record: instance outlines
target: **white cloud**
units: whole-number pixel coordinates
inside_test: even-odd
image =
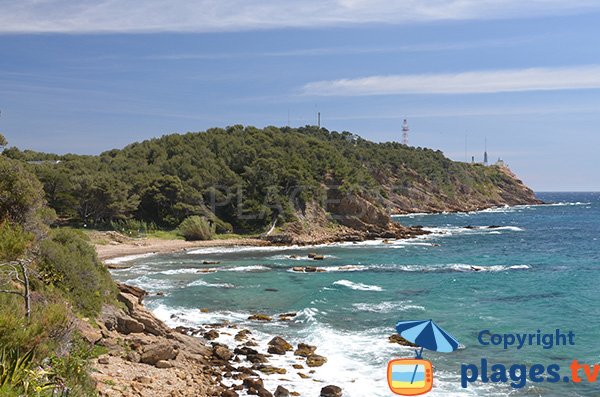
[[[425,74],[372,76],[363,78],[322,81],[308,83],[302,89],[302,93],[306,95],[327,96],[353,96],[376,95],[409,94],[461,94],[556,90],[600,88],[600,65],[554,68],[538,68],[516,69],[437,74]]]
[[[214,32],[296,27],[302,28],[351,25],[375,23],[400,24],[432,21],[534,17],[588,12],[592,10],[600,10],[600,2],[593,0],[538,0],[534,1],[512,0],[407,0],[399,1],[373,0],[171,0],[167,2],[160,0],[0,0],[0,33],[36,33],[47,32],[70,33],[119,32]]]

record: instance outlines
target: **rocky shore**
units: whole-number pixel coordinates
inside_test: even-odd
[[[273,337],[268,343],[266,350],[262,352],[250,329],[239,329],[237,325],[227,323],[207,324],[197,328],[179,327],[172,329],[156,318],[143,306],[142,301],[146,293],[142,289],[124,284],[117,284],[119,289],[118,297],[121,307],[106,305],[97,321],[98,329],[81,320],[79,327],[81,334],[91,343],[104,347],[108,351],[94,362],[92,376],[96,383],[99,395],[105,397],[234,397],[242,395],[256,395],[260,397],[278,397],[301,396],[298,392],[279,385],[271,391],[266,387],[262,377],[274,375],[280,377],[283,383],[289,377],[304,379],[311,382],[315,369],[327,362],[327,358],[316,353],[317,347],[302,343],[295,347],[279,336]],[[293,356],[295,373],[272,364],[272,357]],[[323,385],[320,397],[341,397],[344,391],[336,385]],[[234,346],[215,341],[223,334],[231,335]],[[296,313],[282,313],[277,321],[290,321]],[[272,321],[269,316],[256,314],[254,321]]]

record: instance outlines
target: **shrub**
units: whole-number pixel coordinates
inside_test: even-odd
[[[189,241],[200,240],[208,240],[212,239],[213,234],[213,230],[211,226],[206,219],[199,216],[192,216],[185,219],[179,226],[179,232],[185,239]]]
[[[19,225],[14,225],[6,221],[4,222],[0,222],[0,261],[12,261],[17,259],[23,255],[33,240],[33,235],[23,230],[23,228]]]
[[[78,312],[86,316],[94,317],[100,310],[103,304],[115,296],[115,286],[107,270],[97,257],[94,249],[80,234],[70,230],[59,229],[53,232],[50,239],[43,241],[40,245],[40,272],[45,283],[55,286],[63,292]]]

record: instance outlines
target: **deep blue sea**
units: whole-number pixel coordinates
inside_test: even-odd
[[[509,207],[470,213],[401,216],[394,219],[405,225],[423,225],[433,234],[412,240],[375,241],[313,247],[207,248],[180,254],[130,258],[132,268],[112,272],[116,279],[139,286],[153,293],[164,292],[165,296],[150,296],[144,303],[170,325],[197,325],[224,320],[252,329],[262,348],[272,335],[281,335],[293,343],[307,342],[318,346],[317,352],[329,360],[305,381],[290,366],[298,360],[291,354],[273,359],[276,366],[288,367],[288,374],[266,377],[267,388],[273,390],[281,384],[306,396],[316,396],[324,383],[342,386],[346,397],[393,396],[386,384],[386,366],[389,359],[415,356],[413,350],[387,342],[399,320],[431,319],[459,340],[462,348],[452,353],[424,352],[424,357],[433,363],[435,379],[431,396],[600,396],[600,384],[562,382],[562,376],[571,374],[568,367],[573,359],[589,364],[600,362],[600,193],[539,193],[539,197],[551,205]],[[460,364],[479,364],[483,357],[491,364],[560,365],[561,383],[529,382],[522,389],[514,389],[507,383],[474,382],[464,389],[460,385]],[[564,332],[573,331],[575,345],[544,349],[538,345],[504,349],[500,346],[482,346],[477,339],[478,332],[487,329],[494,333],[554,333],[557,328]],[[299,313],[294,322],[259,323],[247,320],[249,314],[258,312],[273,315],[291,311]],[[328,271],[320,273],[294,273],[290,267],[307,265],[324,266]],[[219,341],[232,344],[235,331],[225,329]],[[307,258],[309,251],[325,255],[325,261],[313,261]],[[197,273],[200,268],[215,268],[215,273]],[[203,260],[220,261],[219,265],[202,265]]]

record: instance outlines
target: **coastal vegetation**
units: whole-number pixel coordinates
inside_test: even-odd
[[[114,301],[116,295],[114,284],[105,268],[97,259],[93,248],[86,240],[85,235],[72,231],[52,230],[48,227],[55,219],[54,211],[46,206],[42,185],[23,163],[0,155],[0,254],[0,395],[5,396],[19,396],[23,395],[40,396],[60,395],[67,392],[71,396],[91,396],[95,394],[94,387],[87,374],[88,359],[95,354],[96,348],[82,339],[73,323],[83,318],[92,322],[104,303]]]
[[[332,132],[312,126],[297,128],[266,127],[262,129],[235,125],[224,129],[214,128],[205,132],[167,135],[92,156],[48,154],[10,148],[4,151],[5,156],[25,162],[41,181],[48,204],[63,222],[86,227],[115,229],[131,235],[157,230],[174,230],[189,216],[200,216],[213,224],[216,233],[264,233],[275,225],[311,223],[345,223],[335,216],[358,210],[352,208],[367,203],[377,210],[392,213],[423,211],[468,210],[504,204],[521,204],[535,202],[534,194],[503,167],[455,162],[445,157],[442,152],[424,148],[409,147],[395,142],[374,143],[347,132]],[[315,208],[321,212],[320,220],[306,219],[307,211]],[[354,198],[346,205],[339,205],[344,197]],[[345,222],[355,228],[358,223]]]

